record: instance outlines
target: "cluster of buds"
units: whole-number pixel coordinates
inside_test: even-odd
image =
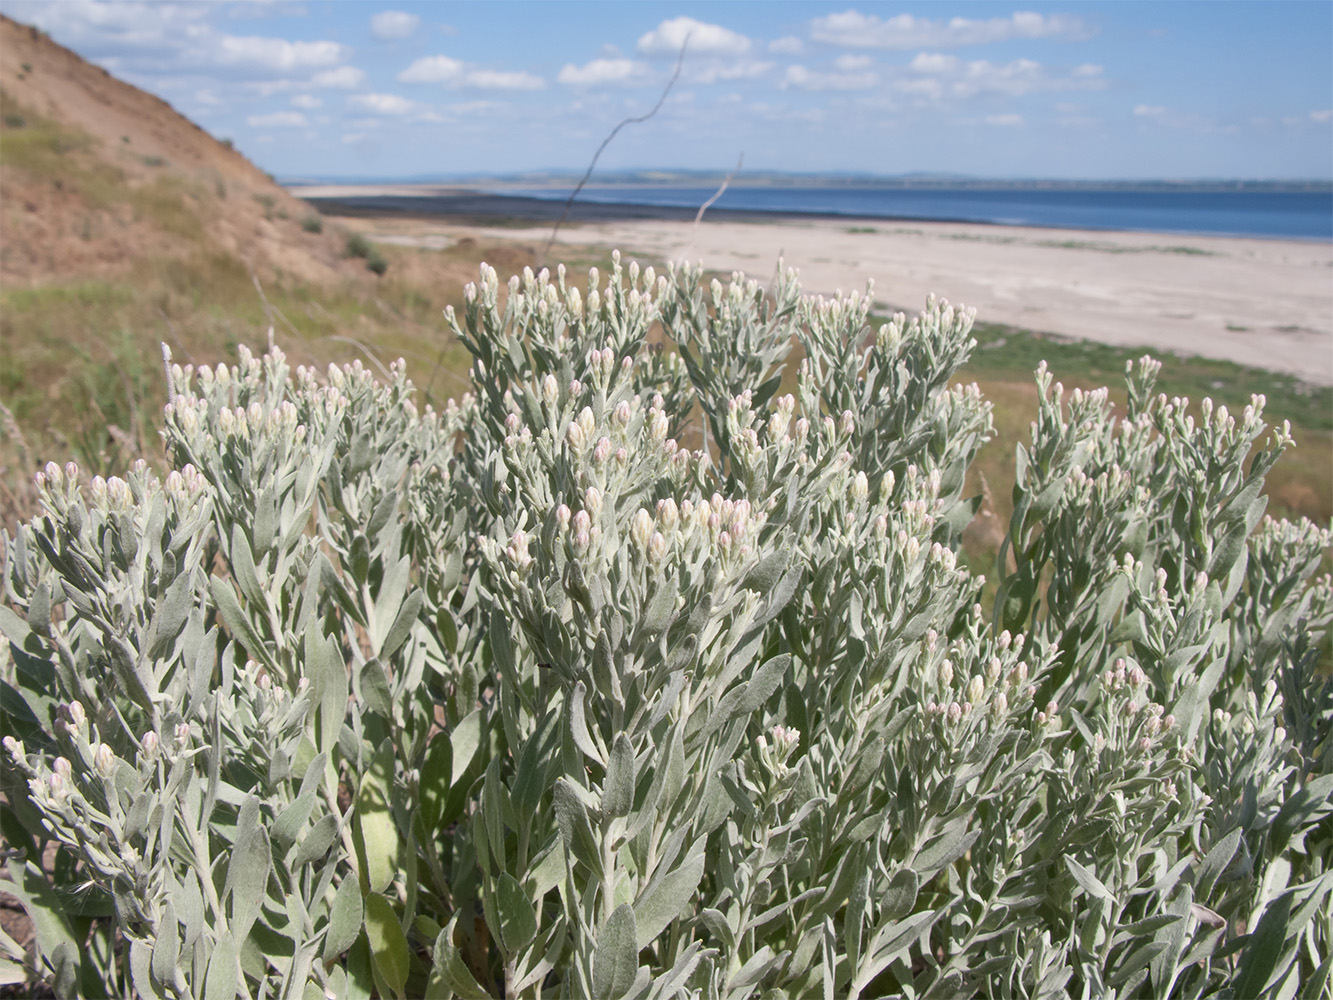
[[[1112,668],[1103,672],[1101,679],[1102,686],[1105,691],[1120,691],[1128,687],[1131,692],[1136,691],[1148,681],[1146,675],[1137,664],[1129,665],[1123,657],[1116,659]]]
[[[756,739],[755,743],[759,759],[761,764],[774,781],[780,781],[788,777],[793,770],[787,762],[800,743],[801,734],[797,729],[776,725],[769,730],[768,735],[760,734]]]

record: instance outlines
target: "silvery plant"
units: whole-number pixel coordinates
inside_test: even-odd
[[[969,463],[993,433],[989,403],[952,378],[972,350],[971,313],[932,299],[920,316],[872,323],[872,295],[805,297],[789,270],[768,286],[679,266],[661,274],[616,260],[610,275],[482,274],[448,323],[473,356],[471,393],[441,410],[417,406],[400,362],[382,382],[360,365],[291,371],[280,350],[216,368],[171,367],[163,430],[170,471],[84,482],[76,467],[51,464],[37,479],[45,509],[5,541],[0,679],[6,892],[23,904],[36,935],[29,952],[0,934],[0,978],[48,982],[60,997],[225,998],[596,998],[600,1000],[907,997],[1328,997],[1333,956],[1333,688],[1327,661],[1333,601],[1327,529],[1265,518],[1264,477],[1291,438],[1266,426],[1259,396],[1238,412],[1156,393],[1157,362],[1130,364],[1123,412],[1102,391],[1064,390],[1042,366],[1030,443],[1018,448],[1013,517],[989,586],[959,547],[979,501],[964,494]]]

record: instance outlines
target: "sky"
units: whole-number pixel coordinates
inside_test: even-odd
[[[159,97],[281,178],[400,178],[582,169],[612,126],[654,107],[685,48],[681,74],[656,116],[619,132],[598,169],[731,169],[742,155],[748,169],[824,173],[946,173],[995,178],[1123,179],[1333,179],[1333,2],[1058,3],[678,2],[396,2],[233,0],[147,3],[124,0],[0,0],[0,12],[44,30],[80,55]]]

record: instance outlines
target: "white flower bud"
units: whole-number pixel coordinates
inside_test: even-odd
[[[859,505],[865,501],[868,495],[868,479],[866,475],[863,471],[858,471],[853,479],[850,490],[852,499],[854,503]]]
[[[105,778],[110,778],[114,772],[116,763],[115,754],[107,744],[100,743],[94,755],[94,764],[99,774]]]
[[[656,510],[658,522],[662,529],[669,532],[676,527],[679,517],[679,512],[675,501],[671,498],[666,498],[657,502]]]
[[[646,509],[640,508],[633,517],[630,530],[631,537],[640,550],[646,550],[649,541],[653,530],[651,517]]]
[[[570,522],[571,512],[569,506],[562,503],[557,507],[555,512],[557,521],[561,530],[567,529]]]
[[[666,417],[662,410],[654,408],[652,412],[650,423],[650,434],[653,439],[659,442],[666,440],[668,429],[668,422]]]
[[[141,744],[145,757],[151,760],[155,757],[159,747],[159,739],[156,732],[149,730],[141,739]]]
[[[938,669],[938,677],[941,684],[946,687],[951,685],[954,675],[953,667],[950,661],[946,659],[943,660]]]
[[[969,701],[975,703],[980,701],[984,693],[984,681],[979,675],[971,677],[967,689],[967,696]]]

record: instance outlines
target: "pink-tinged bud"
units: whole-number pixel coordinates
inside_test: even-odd
[[[628,460],[628,455],[626,450],[623,446],[616,450],[614,457],[617,464],[622,467],[626,465]]]
[[[632,414],[632,409],[630,405],[627,401],[623,400],[616,405],[614,412],[614,419],[617,424],[622,427],[626,426],[630,421]]]
[[[69,791],[67,780],[60,772],[54,772],[48,775],[48,787],[50,796],[58,802],[62,801],[68,797]]]
[[[1141,753],[1145,753],[1149,751],[1151,747],[1151,739],[1144,737],[1137,742],[1138,749]]]
[[[1170,730],[1176,725],[1176,717],[1172,714],[1167,714],[1162,720],[1162,726],[1164,730]]]
[[[516,434],[521,426],[521,422],[517,413],[510,413],[505,417],[504,425],[507,432],[511,434]]]
[[[569,506],[562,503],[557,507],[555,512],[557,521],[561,530],[567,529],[571,518],[571,512]]]
[[[654,532],[649,541],[647,549],[648,556],[651,562],[660,562],[666,553],[667,545],[665,538],[660,532]]]
[[[596,520],[600,515],[603,508],[603,499],[601,493],[596,487],[590,486],[585,490],[584,497],[584,507],[592,519]]]
[[[527,569],[533,561],[528,550],[528,540],[524,531],[520,529],[513,533],[510,544],[506,551],[506,555],[515,568],[521,571]]]
[[[52,771],[56,774],[68,779],[72,774],[72,767],[70,761],[63,757],[57,757],[52,764]]]
[[[145,755],[148,759],[152,759],[156,754],[159,748],[159,739],[155,731],[150,731],[145,733],[141,740],[141,745]]]
[[[594,462],[599,465],[604,464],[610,457],[612,450],[612,443],[608,437],[603,436],[599,440],[594,449],[593,456]]]
[[[963,714],[963,708],[957,702],[953,702],[948,706],[947,713],[947,718],[950,723],[955,723],[959,722]]]

